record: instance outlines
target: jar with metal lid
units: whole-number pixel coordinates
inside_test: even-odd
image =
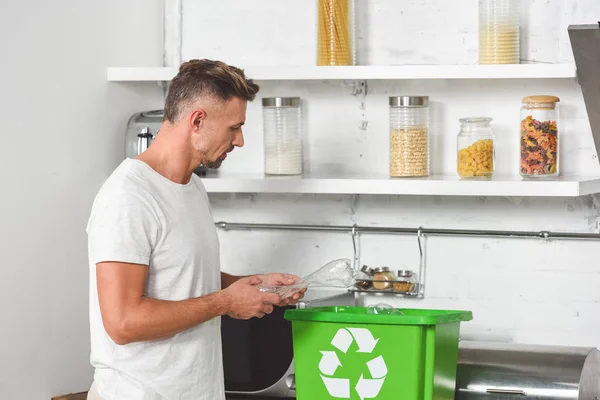
[[[395,278],[389,267],[378,267],[373,270],[373,288],[377,290],[388,290],[392,288],[393,282]]]
[[[355,31],[354,4],[354,0],[318,0],[318,13],[317,17],[318,21],[318,39],[317,66],[334,66],[355,65],[355,54],[354,35]]]
[[[390,138],[389,161],[389,176],[394,177],[421,177],[428,176],[430,172],[429,110],[429,96],[395,96],[389,98],[389,120]]]
[[[398,270],[397,277],[393,285],[394,292],[410,294],[415,292],[417,284],[416,278],[415,277],[413,271],[407,270]]]
[[[368,289],[372,287],[373,273],[373,269],[367,266],[368,265],[363,265],[360,270],[357,274],[355,278],[355,287],[358,289],[364,290]]]
[[[283,175],[295,175],[303,173],[303,147],[301,102],[299,97],[274,97],[262,99],[264,132],[264,174]]]
[[[529,96],[522,99],[520,137],[520,176],[525,177],[554,177],[559,175],[558,112],[557,103],[561,100],[554,96]]]
[[[463,118],[459,120],[461,127],[457,139],[457,170],[458,174],[461,178],[474,179],[484,179],[492,177],[494,170],[494,135],[490,124],[493,118],[481,117],[477,118]]]

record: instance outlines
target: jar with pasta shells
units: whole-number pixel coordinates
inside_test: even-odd
[[[457,171],[460,178],[465,179],[487,179],[491,178],[494,172],[494,135],[490,124],[493,119],[486,117],[478,117],[474,118],[461,118],[459,121],[461,125],[460,131],[457,138]]]

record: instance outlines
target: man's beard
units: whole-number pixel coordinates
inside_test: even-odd
[[[223,161],[222,159],[220,159],[210,162],[204,162],[202,165],[207,168],[212,169],[218,169],[221,165]]]
[[[217,169],[220,167],[224,160],[223,158],[218,158],[217,160],[204,162],[202,165],[207,168],[212,169]],[[229,148],[225,154],[227,154],[231,152],[234,148],[233,146]]]

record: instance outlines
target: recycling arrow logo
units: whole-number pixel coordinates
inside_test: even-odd
[[[330,396],[337,398],[350,398],[351,388],[351,383],[349,378],[336,378],[335,373],[342,364],[339,359],[336,351],[321,351],[322,355],[319,365],[320,375]],[[358,347],[357,353],[367,353],[372,354],[379,340],[374,338],[370,330],[362,328],[339,328],[330,344],[345,355],[354,341],[355,341]],[[366,363],[368,369],[372,378],[365,378],[362,373],[354,389],[361,400],[368,399],[375,399],[378,395],[382,388],[388,371],[383,356],[379,355]]]

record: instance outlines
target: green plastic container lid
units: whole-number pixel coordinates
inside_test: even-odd
[[[364,324],[410,325],[433,325],[464,321],[469,321],[473,319],[472,311],[448,310],[412,309],[397,309],[403,314],[379,314],[369,313],[367,307],[347,306],[331,306],[329,307],[320,307],[300,309],[292,309],[285,312],[284,319],[291,321],[334,322]]]

